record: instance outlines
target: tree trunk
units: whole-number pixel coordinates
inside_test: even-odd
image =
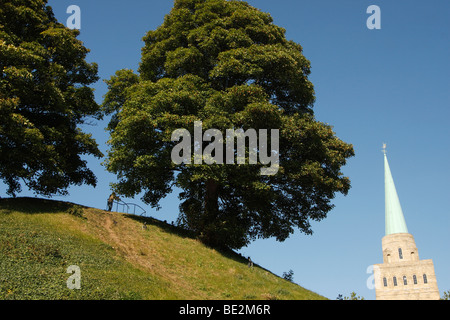
[[[205,188],[206,188],[205,197],[205,204],[204,211],[205,209],[203,235],[202,237],[204,242],[208,243],[210,245],[215,246],[219,245],[219,240],[217,237],[217,224],[216,226],[219,210],[218,197],[218,193],[219,185],[216,180],[210,179],[206,181]]]
[[[207,216],[216,217],[218,213],[218,185],[217,181],[213,180],[214,179],[209,179],[206,183],[205,205],[205,211],[207,215]]]

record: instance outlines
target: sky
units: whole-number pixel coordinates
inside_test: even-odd
[[[339,195],[332,201],[335,207],[322,222],[312,222],[313,236],[297,232],[284,242],[277,242],[273,239],[258,240],[238,251],[245,256],[250,256],[254,262],[280,276],[292,269],[295,283],[333,300],[340,294],[347,296],[354,292],[368,300],[376,299],[369,266],[382,262],[381,240],[384,235],[384,176],[382,144],[387,143],[388,159],[409,231],[415,238],[420,259],[433,259],[440,295],[450,289],[450,169],[448,165],[450,158],[450,78],[450,2],[446,0],[369,0],[249,0],[250,4],[272,15],[274,23],[286,29],[287,38],[301,44],[312,66],[310,79],[316,90],[315,116],[318,120],[332,125],[338,137],[354,146],[355,154],[343,169],[343,173],[351,179],[352,187],[347,196]],[[173,5],[173,1],[115,0],[49,0],[57,19],[65,24],[70,15],[66,11],[71,4],[81,8],[81,33],[79,38],[90,51],[88,61],[98,63],[100,80],[94,85],[97,103],[101,103],[107,88],[103,80],[110,78],[117,70],[127,68],[137,71],[141,58],[142,38],[147,31],[157,29]],[[100,164],[105,160],[87,157],[88,164],[98,178],[97,188],[85,186],[69,188],[70,196],[52,198],[104,209],[110,192],[109,184],[117,179]],[[139,197],[125,200],[146,207],[147,214],[161,220],[173,221],[177,218],[179,201],[176,193],[161,201],[162,209],[158,212],[142,203]],[[92,133],[104,155],[107,150],[108,132],[104,130],[109,119],[105,118],[94,125],[83,126],[83,130]],[[377,5],[381,12],[381,29],[368,29],[366,22],[371,15],[366,12],[369,5]],[[25,188],[19,196],[33,196]],[[5,185],[0,185],[0,195],[4,196]]]

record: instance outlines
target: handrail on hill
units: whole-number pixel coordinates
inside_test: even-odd
[[[137,213],[141,216],[145,215],[146,211],[140,206],[136,204],[132,203],[125,203],[124,201],[120,200],[114,200],[113,205],[116,204],[116,212],[120,212],[129,214],[133,214],[136,215],[136,209],[138,209],[140,213],[141,214]],[[119,210],[119,205],[120,207],[123,210]]]

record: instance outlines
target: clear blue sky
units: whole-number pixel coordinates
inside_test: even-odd
[[[255,262],[279,275],[293,269],[295,282],[333,300],[340,293],[347,297],[353,291],[367,299],[375,299],[375,291],[368,288],[366,283],[370,276],[366,271],[371,264],[382,263],[381,239],[384,235],[384,187],[382,143],[387,142],[389,162],[410,233],[414,235],[421,259],[433,259],[441,296],[443,291],[450,290],[450,170],[448,166],[450,158],[450,61],[450,2],[446,0],[398,0],[394,1],[380,0],[249,0],[250,4],[272,15],[275,23],[286,29],[288,38],[300,43],[312,65],[311,80],[315,86],[317,101],[315,105],[316,118],[333,125],[338,137],[354,145],[356,155],[343,170],[353,183],[348,196],[338,196],[334,202],[336,206],[324,221],[313,224],[314,235],[308,236],[297,233],[282,244],[271,240],[259,240],[239,251],[246,256],[251,256]],[[91,51],[87,59],[98,63],[101,80],[95,85],[97,102],[101,103],[107,87],[102,80],[110,77],[117,70],[124,68],[137,69],[141,56],[142,38],[147,31],[158,27],[172,7],[173,1],[153,1],[135,0],[125,1],[49,0],[60,23],[65,23],[70,14],[65,13],[68,6],[74,4],[81,8],[81,39]],[[100,160],[88,158],[90,167],[98,177],[98,187],[75,187],[70,189],[70,196],[54,198],[104,209],[110,192],[109,183],[115,181],[115,176],[106,172]],[[162,201],[163,209],[157,212],[148,207],[149,214],[159,219],[170,221],[176,219],[178,212],[178,199],[175,194]],[[83,129],[93,133],[102,151],[106,154],[108,134],[104,131],[108,118],[94,126],[87,126]],[[367,7],[373,4],[381,7],[381,30],[370,30],[366,27]],[[141,205],[140,199],[129,200]],[[32,194],[25,190],[21,196]]]

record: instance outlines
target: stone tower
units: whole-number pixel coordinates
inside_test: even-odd
[[[420,260],[417,247],[414,238],[408,231],[400,203],[389,166],[384,144],[385,189],[385,235],[382,239],[383,263],[374,265],[375,287],[377,300],[436,300],[440,299],[433,263],[432,259],[424,260]]]

